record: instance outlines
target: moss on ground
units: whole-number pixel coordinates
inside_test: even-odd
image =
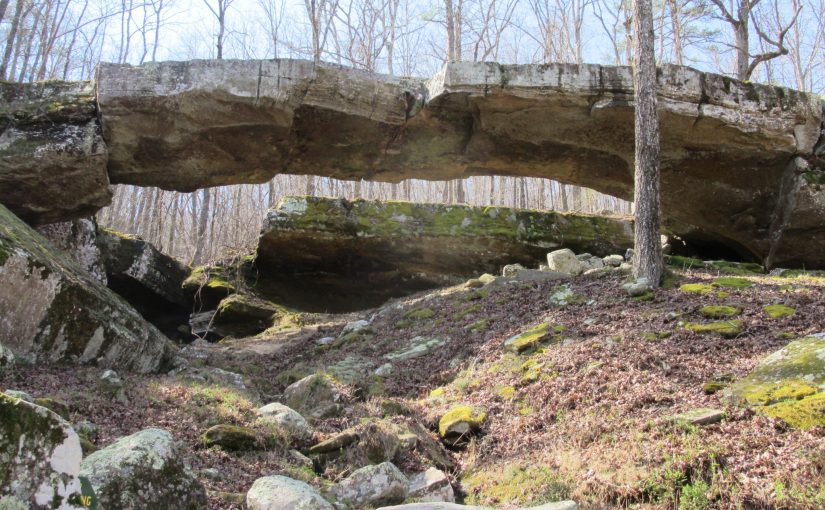
[[[511,337],[504,342],[505,349],[517,353],[522,353],[534,351],[541,343],[551,339],[556,332],[549,323],[544,322],[533,327],[524,332]]]
[[[725,321],[720,321],[703,324],[695,323],[687,323],[683,326],[688,330],[700,334],[713,334],[725,337],[735,337],[742,333],[743,323],[741,320],[729,320]]]
[[[712,286],[740,290],[751,287],[755,284],[748,279],[736,277],[722,277],[712,280]]]
[[[680,286],[679,289],[681,292],[694,294],[707,295],[711,294],[714,290],[713,286],[708,284],[698,283],[688,283]]]
[[[570,482],[562,477],[557,471],[547,466],[537,465],[527,462],[487,466],[473,470],[461,477],[461,481],[468,494],[465,503],[473,505],[496,506],[539,505],[546,503],[568,499],[571,494]]]
[[[458,405],[453,407],[439,419],[439,433],[443,438],[456,433],[461,434],[469,433],[478,430],[483,424],[486,419],[487,415],[486,411],[469,405]]]
[[[737,306],[721,305],[707,305],[699,309],[699,314],[706,318],[717,319],[728,318],[741,314],[741,308]]]
[[[430,308],[421,308],[414,310],[410,311],[405,314],[406,318],[414,320],[423,320],[432,318],[436,313]]]
[[[772,305],[768,305],[763,308],[768,315],[771,319],[780,319],[789,317],[794,315],[797,311],[793,308],[785,305],[779,304]]]

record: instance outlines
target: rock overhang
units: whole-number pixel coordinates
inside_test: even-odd
[[[395,182],[408,178],[443,180],[479,175],[512,175],[549,178],[585,186],[622,198],[633,199],[633,85],[630,67],[565,64],[519,65],[451,61],[432,79],[397,78],[326,64],[284,59],[261,61],[199,61],[151,63],[138,66],[102,63],[96,76],[97,105],[108,153],[108,177],[113,182],[186,191],[216,185],[263,182],[280,173]],[[799,257],[806,236],[793,227],[823,213],[822,192],[794,177],[802,172],[795,158],[817,162],[814,147],[821,133],[822,105],[820,98],[784,88],[744,82],[667,64],[658,69],[660,119],[662,123],[662,199],[664,216],[671,225],[684,225],[681,234],[700,243],[721,243],[747,258],[774,263],[803,263],[811,267],[825,264],[825,258],[808,249]],[[801,200],[784,200],[788,195],[801,196]]]

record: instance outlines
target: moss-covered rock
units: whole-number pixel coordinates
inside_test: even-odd
[[[439,433],[445,440],[454,441],[465,438],[471,434],[478,431],[485,422],[487,415],[485,410],[468,405],[458,405],[453,407],[439,419]]]
[[[284,392],[284,403],[299,413],[311,422],[323,418],[337,415],[343,410],[344,396],[338,389],[334,381],[328,376],[321,374],[312,374],[288,386]]]
[[[76,262],[57,250],[44,238],[0,205],[0,315],[8,320],[0,321],[0,335],[4,345],[19,357],[42,362],[66,361],[97,364],[101,366],[145,372],[155,371],[165,366],[174,354],[174,349],[166,337],[109,289],[83,271]]]
[[[188,276],[182,283],[181,287],[187,297],[202,307],[209,309],[214,309],[222,299],[236,292],[237,291],[235,283],[230,279],[230,271],[219,264],[214,265],[194,267]]]
[[[383,357],[391,361],[403,361],[425,355],[445,345],[450,340],[446,338],[432,337],[416,336],[405,346],[387,354]]]
[[[206,495],[203,486],[187,468],[178,446],[169,433],[161,429],[146,429],[123,438],[83,459],[79,475],[87,478],[94,489],[100,508],[163,508],[173,510],[194,510],[206,508]]]
[[[816,426],[825,426],[825,338],[821,335],[799,339],[767,357],[746,377],[732,385],[726,392],[727,397],[735,403],[753,407],[759,412],[781,419],[793,427],[808,428]]]
[[[774,304],[763,307],[764,310],[771,319],[781,319],[793,316],[797,311],[793,308],[785,305],[779,304]]]
[[[41,509],[76,508],[81,491],[81,484],[78,477],[82,455],[80,440],[69,424],[56,414],[40,406],[0,393],[0,493],[13,497],[20,503],[25,503],[21,508]]]
[[[689,283],[687,284],[683,284],[678,288],[681,292],[693,294],[707,295],[711,294],[714,290],[713,286],[709,284],[697,283]]]
[[[220,301],[213,322],[213,327],[217,333],[223,336],[241,337],[254,335],[263,331],[270,327],[282,316],[286,314],[285,310],[270,302],[248,294],[237,293],[229,296]]]
[[[513,336],[507,339],[504,343],[505,349],[516,353],[521,353],[533,351],[542,343],[550,340],[555,336],[557,332],[550,324],[545,322],[535,326],[522,333]]]
[[[726,321],[720,321],[702,324],[700,323],[687,323],[683,326],[688,330],[700,334],[717,335],[725,337],[735,337],[742,333],[743,327],[743,322],[740,320],[728,320]]]
[[[209,447],[216,446],[228,451],[240,451],[256,449],[259,445],[258,438],[254,430],[247,427],[238,426],[226,424],[219,424],[211,427],[204,432],[201,437],[201,441],[205,447]]]

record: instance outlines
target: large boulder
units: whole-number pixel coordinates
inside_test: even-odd
[[[110,203],[112,197],[107,170],[107,153],[98,121],[93,83],[52,81],[27,84],[0,81],[0,201],[27,222],[39,224],[53,223],[90,215]]]
[[[337,199],[308,197],[286,197],[268,213],[259,243],[256,262],[256,284],[262,294],[278,303],[293,304],[311,310],[320,306],[350,309],[380,304],[388,298],[464,280],[483,271],[497,274],[501,267],[511,263],[533,264],[545,256],[548,248],[563,246],[605,255],[633,245],[632,222],[626,218],[520,210],[503,207],[485,207]]]
[[[206,509],[206,496],[204,488],[185,465],[178,446],[166,430],[149,428],[120,439],[106,448],[97,451],[84,458],[81,464],[80,475],[88,479],[97,497],[100,509],[141,508],[156,508],[190,510]]]
[[[180,329],[186,325],[193,306],[192,297],[183,290],[182,285],[191,272],[187,266],[160,251],[152,244],[137,237],[124,234],[104,228],[100,228],[96,238],[109,287],[135,307],[146,319],[160,329],[163,333],[172,338],[188,336],[187,328]]]
[[[313,433],[312,429],[305,419],[297,412],[281,403],[273,402],[258,409],[256,413],[261,421],[271,423],[278,431],[289,439],[299,441],[306,440],[312,437]]]
[[[17,499],[22,508],[41,509],[80,509],[81,483],[79,478],[82,453],[79,438],[68,423],[56,414],[43,407],[0,393],[0,501],[5,497]]]
[[[97,226],[93,217],[39,226],[36,230],[56,247],[73,257],[82,268],[87,271],[90,275],[104,284],[108,283],[98,243]]]
[[[105,367],[151,372],[161,368],[173,357],[174,349],[165,336],[110,290],[92,277],[67,255],[61,252],[0,204],[0,318],[0,342],[17,356],[43,362],[67,361],[98,364]]]
[[[753,407],[759,412],[781,420],[794,427],[802,428],[825,427],[825,332],[796,340],[767,357],[747,376],[731,385],[726,391],[727,398],[737,404]]]
[[[256,480],[246,494],[246,506],[248,510],[334,510],[333,506],[320,495],[314,488],[303,482],[282,476],[267,476]]]

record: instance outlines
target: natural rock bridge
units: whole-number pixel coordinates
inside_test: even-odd
[[[30,223],[49,223],[93,212],[110,202],[109,182],[191,191],[205,186],[263,182],[280,173],[309,174],[347,179],[394,181],[408,178],[449,179],[479,175],[512,175],[553,178],[631,200],[633,188],[633,93],[630,67],[561,64],[505,66],[491,63],[453,62],[430,80],[397,78],[298,60],[163,62],[138,66],[101,64],[95,83],[0,84],[0,201]],[[662,148],[662,203],[669,230],[697,244],[722,246],[768,265],[825,266],[825,170],[825,143],[822,138],[822,102],[816,97],[784,88],[745,83],[683,67],[663,66],[658,74]]]

